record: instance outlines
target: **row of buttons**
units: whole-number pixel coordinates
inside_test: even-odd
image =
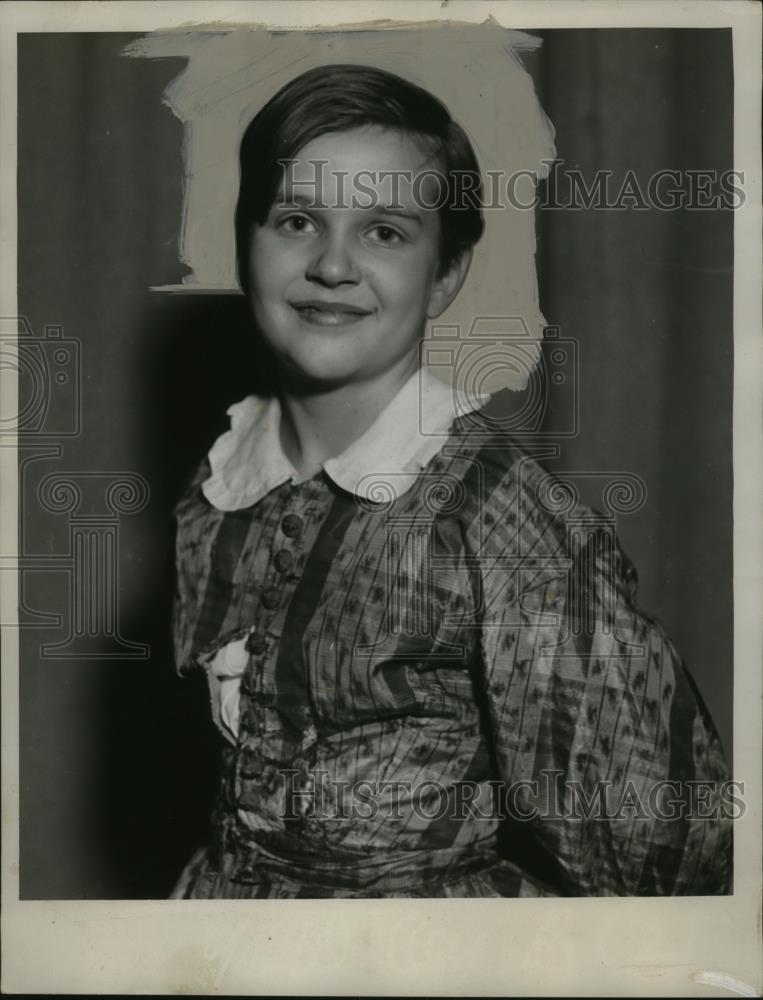
[[[282,520],[281,527],[284,536],[288,538],[296,538],[301,532],[303,525],[302,519],[294,514],[286,514]],[[266,610],[275,610],[281,601],[281,592],[279,587],[273,586],[265,589],[261,595],[261,603]],[[294,559],[293,553],[286,549],[280,549],[274,557],[274,564],[277,571],[282,574],[288,572],[293,565]],[[259,634],[251,634],[245,647],[250,654],[259,655],[265,652],[267,645],[265,638]]]
[[[284,536],[295,539],[301,532],[303,524],[302,519],[294,514],[286,514],[282,520],[281,527]],[[292,567],[294,560],[292,552],[287,549],[280,549],[274,557],[274,564],[277,571],[282,574],[287,572]],[[276,587],[271,587],[264,590],[261,596],[261,603],[267,610],[274,610],[280,602],[280,590]]]

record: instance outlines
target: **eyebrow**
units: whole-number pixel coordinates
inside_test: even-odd
[[[316,206],[313,200],[302,195],[289,192],[285,192],[282,188],[279,188],[274,199],[274,205],[278,206],[282,205],[303,207],[307,208]]]
[[[421,225],[422,221],[421,217],[417,214],[396,206],[386,206],[380,205],[373,208],[378,214],[404,218]]]
[[[318,204],[311,198],[295,192],[286,192],[280,187],[274,199],[273,206],[279,208],[285,208],[298,207],[308,209],[325,210],[329,207]],[[423,222],[420,215],[412,211],[407,210],[398,204],[393,205],[356,206],[361,210],[371,212],[379,216],[389,216],[402,218],[422,226]]]

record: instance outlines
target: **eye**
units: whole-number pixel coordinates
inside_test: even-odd
[[[290,234],[296,235],[306,233],[310,233],[316,230],[315,224],[309,216],[302,214],[292,214],[281,219],[278,224],[278,229]]]
[[[385,224],[374,226],[369,232],[369,236],[373,242],[387,246],[397,245],[405,240],[404,235],[394,228]]]

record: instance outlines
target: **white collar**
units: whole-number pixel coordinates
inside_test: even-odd
[[[453,420],[485,406],[489,396],[467,396],[443,382],[425,367],[413,375],[364,434],[338,456],[326,461],[322,469],[338,487],[364,499],[376,500],[387,484],[396,496],[410,489],[419,473],[441,449]],[[285,482],[298,480],[298,474],[282,450],[279,436],[281,408],[277,397],[261,397],[251,395],[226,410],[231,419],[231,429],[218,438],[209,452],[211,475],[202,485],[203,493],[212,505],[224,512],[250,507],[271,491]]]

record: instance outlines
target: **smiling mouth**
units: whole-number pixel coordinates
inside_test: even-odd
[[[370,315],[371,311],[342,303],[330,302],[309,301],[309,302],[292,303],[292,307],[298,314],[302,320],[312,325],[327,326],[342,326],[356,323]]]

